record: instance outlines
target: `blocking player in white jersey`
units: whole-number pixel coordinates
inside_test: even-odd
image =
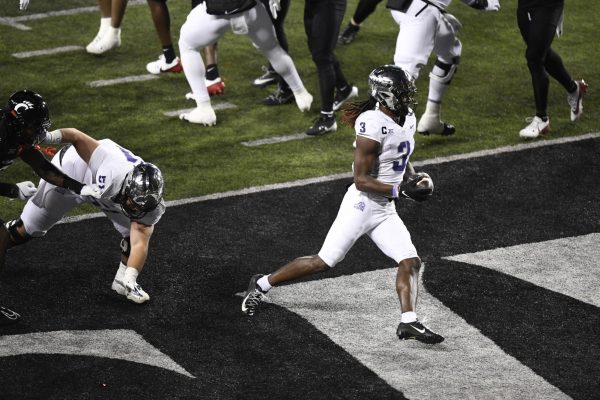
[[[418,79],[420,69],[427,63],[432,50],[438,57],[429,76],[429,90],[426,108],[419,121],[417,131],[422,134],[440,134],[444,136],[455,134],[455,127],[441,120],[441,104],[443,96],[457,69],[462,51],[462,45],[457,35],[461,25],[457,18],[445,11],[452,0],[388,0],[387,7],[391,9],[391,15],[400,27],[394,57],[394,64],[401,67],[410,73],[414,80]],[[482,11],[498,11],[500,7],[499,0],[461,0],[465,4]]]
[[[137,282],[138,275],[143,269],[148,254],[149,242],[155,226],[165,212],[165,204],[162,196],[164,184],[161,172],[155,165],[143,161],[141,158],[109,139],[97,140],[74,128],[61,128],[47,134],[46,143],[69,143],[73,145],[64,147],[52,158],[52,163],[66,173],[87,184],[96,184],[102,193],[100,198],[79,195],[41,180],[37,192],[26,204],[19,219],[9,222],[13,245],[22,244],[31,239],[44,236],[67,212],[81,204],[88,203],[95,205],[108,217],[122,237],[120,246],[122,253],[121,262],[112,284],[112,289],[135,303],[143,303],[149,300],[149,296]]]
[[[279,45],[274,28],[269,15],[264,5],[256,0],[206,0],[191,11],[181,29],[180,34],[179,47],[185,76],[193,92],[187,94],[186,98],[195,100],[197,107],[190,112],[181,114],[180,119],[208,126],[216,125],[216,115],[212,107],[204,79],[205,75],[205,67],[199,49],[218,41],[228,30],[232,30],[235,34],[246,34],[269,61],[277,73],[282,76],[293,92],[298,108],[303,112],[309,110],[313,99],[303,85],[292,59]],[[279,0],[270,0],[271,10],[280,10]]]
[[[423,325],[417,320],[416,308],[418,275],[421,263],[408,231],[396,211],[394,198],[405,197],[420,201],[427,199],[433,191],[433,185],[427,173],[415,173],[408,160],[414,148],[416,119],[411,107],[414,106],[415,86],[407,72],[395,65],[384,65],[373,70],[369,76],[370,98],[365,101],[351,104],[345,110],[343,121],[356,129],[356,137],[353,170],[355,182],[348,188],[337,215],[318,254],[297,258],[269,275],[253,275],[242,302],[242,312],[252,316],[271,288],[285,282],[328,270],[340,262],[358,239],[366,233],[383,252],[398,264],[396,287],[402,312],[397,334],[400,339],[414,339],[430,344],[442,342],[444,338]]]

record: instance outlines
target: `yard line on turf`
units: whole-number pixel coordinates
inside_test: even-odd
[[[428,165],[435,165],[454,161],[471,159],[494,155],[511,152],[516,152],[534,148],[568,143],[596,138],[600,138],[600,132],[596,132],[578,136],[559,138],[551,140],[547,140],[502,147],[495,149],[479,151],[419,161],[412,163],[416,167],[420,167]],[[352,172],[348,172],[333,175],[311,178],[276,184],[272,184],[247,188],[184,199],[175,200],[166,202],[167,207],[176,206],[199,202],[225,198],[273,190],[285,189],[295,187],[347,178],[352,176]],[[92,213],[88,214],[64,218],[58,223],[68,223],[90,219],[102,217],[106,214],[100,213]]]
[[[296,140],[304,139],[314,137],[304,134],[306,133],[298,133],[296,134],[292,134],[283,136],[279,136],[268,138],[241,142],[241,144],[247,147],[253,147],[268,144],[280,143],[289,141]]]
[[[237,108],[237,105],[234,104],[229,102],[220,102],[213,105],[211,106],[215,110],[221,110]],[[194,110],[194,108],[186,108],[188,109],[183,109],[172,111],[168,111],[163,113],[163,115],[171,117],[175,117],[178,116],[183,113],[188,113]]]
[[[44,13],[29,14],[15,17],[0,17],[0,24],[9,26],[21,30],[31,30],[30,27],[18,22],[30,21],[54,17],[76,15],[86,13],[98,12],[99,10],[98,6],[90,6],[88,7],[82,7],[64,10],[52,11]],[[128,2],[128,7],[146,4],[146,0],[132,0]]]
[[[71,46],[67,46],[45,49],[37,50],[17,53],[13,53],[12,56],[19,59],[47,55],[66,52],[76,51],[83,50],[82,46],[69,45]]]
[[[4,25],[7,26],[14,28],[18,30],[26,31],[31,29],[30,27],[20,23],[14,21],[14,19],[9,17],[0,17],[0,25]]]
[[[88,85],[93,88],[101,87],[134,82],[146,81],[156,79],[158,79],[158,75],[146,74],[144,75],[139,75],[129,76],[118,78],[106,80],[100,80],[88,82]]]

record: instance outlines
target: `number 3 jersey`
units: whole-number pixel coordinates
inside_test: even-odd
[[[378,110],[370,110],[361,114],[355,121],[355,127],[356,135],[372,139],[380,144],[378,157],[370,173],[371,176],[387,184],[398,184],[402,182],[404,172],[410,156],[414,148],[414,135],[416,127],[416,119],[414,112],[410,111],[406,118],[403,126],[398,125],[391,117]]]

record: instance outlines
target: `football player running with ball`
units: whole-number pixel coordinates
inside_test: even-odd
[[[242,312],[253,315],[272,287],[286,282],[329,270],[342,260],[357,240],[366,233],[383,252],[398,264],[396,289],[401,309],[401,321],[396,329],[399,339],[414,339],[431,344],[443,342],[444,338],[423,325],[417,318],[416,309],[418,278],[421,262],[407,229],[397,213],[394,200],[401,198],[423,201],[430,197],[433,191],[433,183],[426,173],[416,173],[408,161],[414,147],[414,139],[416,120],[413,110],[416,89],[410,75],[400,67],[386,64],[373,70],[369,76],[370,96],[368,100],[351,104],[345,109],[343,121],[357,131],[353,165],[354,183],[348,188],[337,215],[318,254],[297,258],[269,275],[253,275],[242,302]]]
[[[137,282],[138,275],[143,269],[148,253],[150,237],[153,233],[154,226],[161,218],[165,210],[165,204],[163,198],[163,178],[160,170],[152,164],[144,162],[141,158],[109,139],[97,140],[74,128],[61,128],[48,133],[45,143],[69,143],[73,145],[64,147],[52,158],[52,163],[70,175],[88,184],[95,183],[99,189],[101,194],[99,198],[77,194],[63,189],[51,183],[41,180],[36,194],[27,202],[19,218],[8,223],[10,235],[10,245],[20,245],[32,239],[44,236],[67,212],[81,204],[88,203],[95,205],[105,214],[122,237],[120,244],[122,255],[118,270],[112,283],[112,289],[129,300],[139,304],[146,302],[150,297]]]

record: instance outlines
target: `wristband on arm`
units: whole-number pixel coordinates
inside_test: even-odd
[[[393,184],[392,187],[392,196],[390,196],[394,199],[397,199],[399,196],[399,185],[397,185]]]

